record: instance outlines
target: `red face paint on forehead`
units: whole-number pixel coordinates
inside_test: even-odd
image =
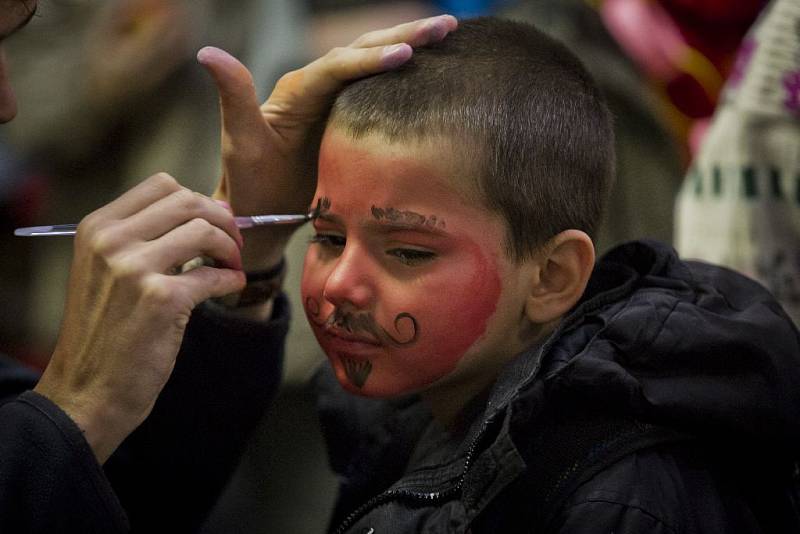
[[[320,151],[318,190],[313,203],[324,197],[331,200],[327,216],[314,222],[319,237],[310,246],[305,260],[302,289],[306,312],[316,336],[331,361],[341,384],[351,391],[369,396],[386,396],[418,391],[452,373],[466,353],[476,350],[494,317],[502,287],[499,265],[504,234],[502,222],[481,207],[465,201],[465,197],[453,184],[453,174],[463,171],[442,147],[389,144],[375,137],[354,141],[343,135],[327,132]],[[396,224],[404,227],[386,233],[377,227]]]

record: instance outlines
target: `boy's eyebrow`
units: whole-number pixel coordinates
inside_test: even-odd
[[[381,221],[373,219],[369,219],[365,222],[365,226],[378,232],[387,233],[398,231],[410,231],[421,232],[443,236],[451,235],[442,227],[433,226],[419,223],[399,221]]]
[[[371,217],[365,221],[364,226],[385,233],[396,231],[417,231],[446,236],[450,235],[445,229],[443,221],[440,226],[431,225],[417,222],[382,220],[376,219]],[[343,221],[340,216],[328,212],[319,214],[315,219],[341,225]]]
[[[38,8],[38,3],[29,13],[25,19],[23,20],[13,28],[4,33],[0,33],[0,40],[3,40],[20,30],[30,23],[36,13]]]

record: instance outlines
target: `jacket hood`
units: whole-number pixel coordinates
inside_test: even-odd
[[[604,406],[697,435],[718,438],[725,436],[756,444],[800,449],[800,344],[796,327],[768,291],[757,283],[733,271],[699,262],[681,262],[671,248],[656,242],[633,242],[613,249],[598,263],[584,298],[541,352],[538,375],[544,379],[544,394],[555,399],[571,399],[588,406]],[[518,391],[531,390],[531,377],[519,384]]]

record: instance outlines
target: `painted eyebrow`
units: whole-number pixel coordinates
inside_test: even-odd
[[[38,3],[29,13],[25,19],[15,27],[3,34],[0,34],[0,40],[4,40],[20,30],[29,24],[36,14],[38,7]]]
[[[449,233],[440,227],[434,227],[424,224],[390,221],[379,221],[371,218],[365,220],[364,226],[370,229],[385,233],[404,231],[414,231],[432,234],[442,236],[450,236]],[[343,224],[341,217],[331,213],[324,213],[317,216],[316,219],[335,224]]]
[[[372,205],[370,211],[372,216],[372,220],[383,227],[392,227],[400,229],[416,229],[429,231],[430,233],[448,234],[444,231],[446,227],[444,219],[435,214],[425,215],[412,210],[408,210],[398,209],[391,206],[380,206]]]

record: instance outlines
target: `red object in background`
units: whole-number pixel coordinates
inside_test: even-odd
[[[732,73],[738,48],[743,38],[767,2],[762,0],[605,0],[601,6],[601,16],[608,29],[628,55],[633,58],[648,77],[659,85],[667,102],[673,111],[668,113],[686,144],[691,133],[693,121],[710,117],[715,109],[724,81]],[[697,141],[696,130],[692,141]]]
[[[766,0],[661,0],[661,4],[676,18],[690,17],[704,22],[711,25],[744,25],[749,27],[766,4]]]
[[[723,78],[727,78],[737,51],[745,35],[767,2],[763,0],[661,0],[660,4],[675,23],[687,45],[699,51],[718,69]]]

